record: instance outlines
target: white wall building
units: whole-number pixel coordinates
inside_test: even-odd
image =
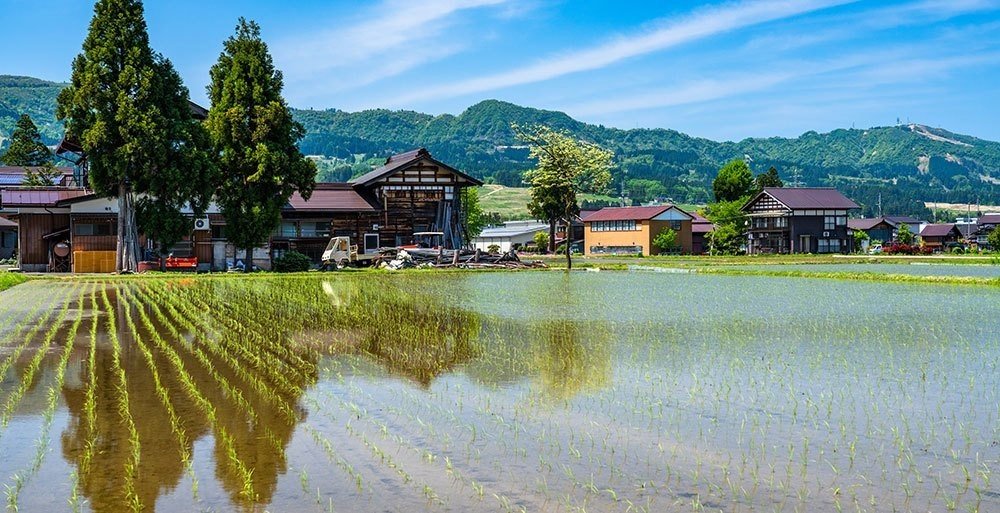
[[[500,247],[500,252],[509,252],[515,245],[519,248],[532,243],[535,235],[540,232],[547,233],[549,228],[548,224],[531,221],[510,221],[499,227],[485,228],[480,235],[472,240],[473,247],[487,253],[490,245],[496,245]]]

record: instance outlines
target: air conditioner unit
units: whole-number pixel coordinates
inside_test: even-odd
[[[828,231],[824,231],[823,233],[823,237],[830,237],[830,232]]]
[[[200,218],[194,220],[194,230],[199,231],[206,231],[211,229],[209,217],[204,217]]]

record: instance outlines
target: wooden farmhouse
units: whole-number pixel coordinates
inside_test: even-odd
[[[942,251],[953,245],[958,244],[963,237],[962,233],[955,224],[951,223],[945,224],[929,224],[924,227],[919,234],[920,239],[925,247],[929,247],[934,251]]]
[[[18,224],[4,217],[0,216],[0,260],[10,259],[15,254],[17,246],[17,232]]]
[[[586,256],[615,254],[650,255],[659,254],[659,249],[653,246],[653,240],[658,234],[667,229],[673,229],[677,234],[677,240],[682,253],[692,253],[692,215],[672,205],[642,207],[609,207],[590,214],[584,218],[585,232],[584,252]]]
[[[879,241],[887,243],[895,240],[898,228],[898,224],[884,217],[877,218],[848,219],[848,227],[851,232],[863,232],[867,234],[870,241]]]
[[[847,212],[861,208],[834,188],[765,188],[741,208],[748,219],[748,254],[783,253],[850,253],[853,247],[853,240],[848,231]]]
[[[978,248],[989,249],[997,249],[990,247],[988,239],[990,235],[1000,224],[1000,214],[993,213],[980,216],[977,221],[976,241]]]
[[[365,253],[377,252],[378,248],[412,243],[416,232],[442,232],[441,244],[449,249],[463,246],[468,242],[462,220],[460,195],[463,188],[480,185],[480,181],[433,158],[425,148],[387,158],[385,165],[348,183],[318,183],[308,202],[295,193],[282,210],[282,220],[265,247],[254,249],[254,265],[267,269],[272,260],[291,250],[306,254],[317,265],[331,236],[347,236]],[[0,209],[20,226],[18,240],[20,269],[31,272],[113,272],[117,238],[117,201],[98,197],[86,188],[66,185],[37,188],[0,185]],[[192,234],[174,248],[176,256],[197,256],[200,270],[224,270],[235,262],[237,250],[226,239],[224,217],[213,204],[204,216],[197,218],[190,211]],[[152,257],[152,242],[143,241]]]

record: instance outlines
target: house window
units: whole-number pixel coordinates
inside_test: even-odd
[[[329,237],[330,233],[330,222],[303,222],[301,228],[301,237]]]
[[[636,221],[632,220],[620,220],[616,221],[597,221],[591,222],[591,232],[616,231],[636,231],[637,229]]]
[[[824,231],[831,231],[835,229],[836,223],[836,216],[824,216]]]
[[[279,231],[279,236],[284,237],[297,237],[298,235],[297,227],[295,222],[287,221],[283,221],[280,226]]]
[[[211,238],[214,240],[222,240],[226,239],[225,225],[211,225]]]
[[[682,222],[679,220],[671,220],[670,223],[670,228],[675,231],[679,231],[681,230]]]
[[[841,241],[838,239],[818,239],[818,253],[837,253],[841,252]]]
[[[74,235],[79,236],[108,236],[115,235],[117,231],[115,222],[107,222],[105,223],[76,223],[74,226]]]

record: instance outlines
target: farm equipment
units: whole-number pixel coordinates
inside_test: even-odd
[[[358,244],[351,245],[350,237],[342,236],[338,236],[331,239],[322,256],[322,269],[328,269],[332,267],[339,269],[351,266],[370,264],[373,259],[378,257],[378,255],[371,255],[358,252]]]

